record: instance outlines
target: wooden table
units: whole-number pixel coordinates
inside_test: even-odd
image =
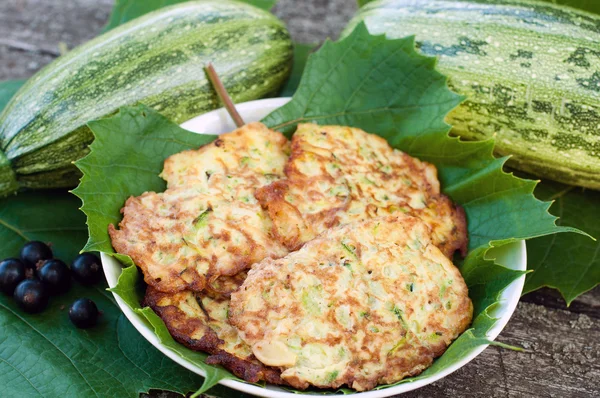
[[[600,397],[600,289],[598,288],[575,301],[568,309],[556,291],[544,290],[524,296],[515,314],[499,338],[503,342],[524,347],[528,352],[521,353],[490,347],[468,365],[446,378],[422,389],[405,395],[407,397],[527,397]],[[112,5],[112,0],[0,0],[0,80],[26,78],[59,55],[59,43],[64,43],[70,48],[97,35],[106,21]],[[320,42],[327,37],[335,37],[355,11],[355,0],[280,0],[274,12],[287,22],[295,40],[308,43]]]

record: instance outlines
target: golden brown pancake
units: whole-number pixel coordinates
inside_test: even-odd
[[[162,175],[170,187],[163,193],[147,192],[138,197],[130,197],[122,210],[123,218],[118,229],[109,224],[109,232],[113,246],[118,253],[128,255],[142,269],[146,283],[163,292],[177,292],[185,290],[202,291],[210,281],[223,275],[233,276],[266,257],[282,257],[288,250],[272,237],[272,222],[255,198],[255,190],[283,176],[283,167],[289,151],[289,144],[281,134],[270,130],[260,123],[253,123],[221,136],[216,141],[197,150],[186,151],[172,156],[166,160]]]
[[[299,250],[279,259],[266,259],[253,266],[241,288],[231,295],[230,322],[238,328],[240,337],[249,345],[256,358],[266,365],[280,369],[283,380],[299,390],[311,385],[323,388],[336,388],[346,385],[359,391],[369,390],[380,384],[389,384],[419,373],[429,366],[470,323],[473,309],[464,280],[455,266],[432,242],[430,228],[418,218],[403,215],[369,219],[333,228],[307,243]]]
[[[286,178],[276,181],[257,190],[256,197],[269,214],[274,223],[274,235],[290,250],[297,250],[305,243],[331,228],[341,224],[387,215],[405,213],[421,218],[432,230],[432,241],[447,257],[451,257],[457,249],[466,255],[467,243],[467,231],[464,211],[440,193],[440,187],[435,166],[412,157],[398,150],[391,148],[385,139],[355,128],[336,126],[321,126],[314,124],[300,124],[292,139],[292,154],[285,168]]]
[[[184,151],[173,155],[166,159],[161,177],[166,181],[168,188],[182,185],[186,186],[191,184],[209,193],[212,187],[223,193],[235,193],[234,189],[229,188],[239,184],[245,187],[251,186],[256,187],[264,185],[275,179],[279,179],[289,155],[289,142],[284,136],[269,129],[261,123],[250,123],[229,133],[223,134],[212,143],[195,150]],[[220,176],[228,178],[228,183],[216,178]]]

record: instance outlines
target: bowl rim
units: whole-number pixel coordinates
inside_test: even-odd
[[[403,393],[414,390],[446,377],[471,361],[486,349],[489,345],[480,345],[464,358],[443,371],[429,377],[383,389],[356,393],[352,396],[363,398],[382,398]],[[206,376],[203,370],[160,343],[156,335],[139,314],[135,313],[116,293],[112,292],[118,305],[126,317],[144,338],[165,355],[183,367],[201,376]],[[522,275],[505,288],[500,297],[500,303],[494,310],[493,315],[498,318],[494,326],[487,332],[486,336],[491,342],[498,336],[510,319],[516,308],[524,286],[525,275]],[[233,130],[235,128],[224,107],[207,113],[184,122],[179,126],[193,132],[202,134],[208,131],[212,134]],[[247,122],[259,120],[267,114],[288,102],[292,98],[284,97],[259,100],[236,104],[236,108],[240,114]],[[290,392],[276,386],[269,386],[263,387],[231,379],[219,380],[220,384],[235,390],[253,395],[271,398],[286,398],[299,397],[297,393]],[[502,264],[510,268],[525,271],[527,262],[525,241],[521,240],[497,248],[497,258],[512,257],[511,264]],[[113,288],[116,284],[122,269],[121,264],[113,257],[105,253],[100,253],[102,265],[109,287]],[[308,393],[304,395],[314,395]]]

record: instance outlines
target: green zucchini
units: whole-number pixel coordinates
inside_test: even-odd
[[[155,109],[176,122],[181,122],[221,106],[202,68],[211,61],[234,101],[242,102],[276,94],[289,75],[292,59],[292,43],[284,24],[270,13],[249,5],[233,1],[208,0],[184,3],[156,11],[121,26],[75,49],[49,65],[29,80],[13,98],[0,116],[0,197],[22,187],[33,188],[71,187],[78,183],[79,174],[71,163],[86,154],[93,137],[85,123],[114,113],[119,107],[140,102]]]
[[[453,133],[470,140],[496,139],[496,153],[510,156],[509,165],[537,176],[600,190],[600,16],[571,8],[538,1],[522,0],[483,0],[479,1],[441,0],[387,0],[371,2],[364,7],[346,29],[347,33],[360,21],[364,20],[370,32],[376,34],[386,33],[391,39],[415,34],[417,47],[426,55],[439,57],[438,69],[449,77],[449,84],[453,90],[466,96],[466,101],[448,116],[448,122],[453,125]]]

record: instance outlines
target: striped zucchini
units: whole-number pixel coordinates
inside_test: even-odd
[[[600,189],[600,16],[544,2],[525,0],[483,0],[479,1],[441,0],[388,0],[372,2],[365,6],[347,28],[346,32],[363,19],[371,33],[384,33],[393,38],[416,34],[417,47],[425,54],[439,57],[438,70],[450,77],[450,88],[467,97],[466,101],[449,115],[448,122],[454,126],[453,132],[467,139],[476,140],[496,137],[496,152],[501,155],[513,155],[508,165],[536,175],[570,184]]]
[[[282,22],[266,11],[235,1],[209,0],[184,3],[148,14],[121,26],[77,48],[49,65],[29,80],[9,103],[0,117],[0,197],[20,187],[34,188],[69,187],[77,184],[80,175],[71,163],[87,153],[92,134],[85,122],[113,114],[119,107],[140,102],[156,109],[175,122],[181,122],[220,106],[219,102],[202,68],[211,61],[235,102],[242,102],[275,94],[285,81],[291,69],[292,45],[288,32]]]

